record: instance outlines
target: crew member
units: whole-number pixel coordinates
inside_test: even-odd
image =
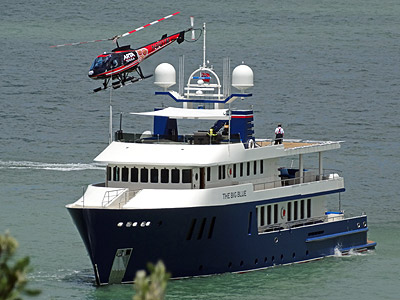
[[[207,134],[210,138],[210,143],[215,143],[217,135],[218,134],[214,132],[214,128],[212,127],[211,127],[208,132]]]
[[[282,144],[284,133],[284,131],[282,127],[281,128],[281,124],[278,124],[278,126],[275,130],[275,145],[280,144]]]
[[[222,136],[223,135],[227,136],[229,133],[229,125],[226,123],[224,126],[224,128],[222,132]]]

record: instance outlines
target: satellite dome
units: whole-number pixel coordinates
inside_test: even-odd
[[[176,73],[175,69],[171,64],[167,63],[162,63],[156,67],[155,72],[155,80],[154,84],[155,84],[166,89],[176,84]]]
[[[253,72],[251,68],[248,66],[243,64],[238,66],[233,70],[232,75],[232,86],[242,91],[246,89],[254,86],[253,81]]]

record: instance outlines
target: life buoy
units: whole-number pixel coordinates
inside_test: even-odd
[[[285,208],[282,207],[281,210],[281,218],[284,219],[286,215],[286,211]]]
[[[233,173],[232,165],[229,165],[227,168],[227,175],[228,177],[232,177]]]
[[[248,147],[249,149],[253,149],[255,145],[254,142],[254,140],[253,139],[249,139],[248,142]]]

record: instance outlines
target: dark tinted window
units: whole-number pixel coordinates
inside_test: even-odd
[[[171,180],[172,178],[171,182],[174,183],[179,183],[180,181],[180,170],[178,169],[173,169],[171,172],[171,178],[172,176]]]
[[[185,169],[183,170],[182,171],[182,183],[191,183],[192,181],[192,170],[190,169]]]
[[[161,170],[161,183],[169,183],[169,170],[165,168]]]
[[[138,182],[138,168],[135,167],[131,169],[131,182]]]
[[[113,169],[113,181],[119,181],[120,179],[120,168],[116,166]]]
[[[147,183],[149,179],[148,178],[148,169],[146,168],[142,168],[141,171],[140,177],[140,181],[143,183]]]
[[[150,175],[151,179],[151,183],[158,183],[158,169],[154,168],[152,170],[151,168],[151,173]]]
[[[127,167],[123,167],[122,169],[121,178],[122,181],[126,182],[128,181],[129,169]]]
[[[111,168],[111,167],[107,167],[107,180],[110,181],[111,181],[112,178],[111,173],[112,175]]]

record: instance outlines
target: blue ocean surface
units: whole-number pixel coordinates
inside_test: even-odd
[[[242,274],[228,274],[168,282],[167,299],[399,299],[400,199],[399,187],[400,169],[400,1],[389,0],[315,1],[270,0],[266,1],[148,1],[142,2],[116,1],[50,1],[2,0],[0,31],[2,61],[0,65],[0,234],[8,230],[21,243],[17,254],[31,257],[30,287],[42,289],[41,299],[131,299],[134,292],[132,284],[96,287],[89,257],[65,207],[80,197],[85,185],[104,180],[104,167],[92,161],[108,144],[108,115],[110,101],[113,107],[114,129],[119,127],[119,113],[124,112],[124,130],[138,132],[151,128],[144,120],[131,117],[128,112],[151,110],[156,106],[172,104],[168,99],[153,95],[157,88],[151,78],[112,92],[92,93],[102,83],[88,78],[89,67],[96,56],[115,47],[111,42],[95,43],[72,47],[50,48],[51,45],[108,38],[131,30],[177,11],[182,13],[119,41],[136,48],[158,39],[165,33],[174,33],[190,27],[189,16],[194,16],[197,27],[207,22],[207,58],[221,74],[223,57],[230,57],[232,68],[244,62],[253,69],[255,78],[252,98],[234,104],[240,109],[253,105],[255,110],[255,133],[257,137],[271,138],[277,122],[282,122],[287,138],[344,141],[340,150],[327,153],[325,167],[342,170],[347,191],[342,194],[342,207],[347,214],[368,213],[369,239],[378,242],[376,250],[347,256],[339,255],[308,263],[283,266]],[[185,55],[185,69],[188,73],[202,63],[202,42],[173,44],[141,64],[144,74],[152,74],[159,63],[168,62],[178,69],[179,55]]]

